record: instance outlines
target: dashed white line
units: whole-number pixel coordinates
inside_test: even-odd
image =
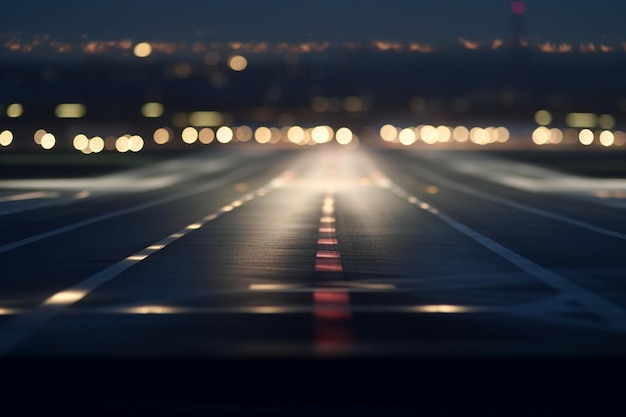
[[[198,229],[222,215],[236,209],[231,203],[180,230],[150,245],[144,249],[112,265],[71,287],[50,296],[40,305],[11,320],[0,328],[0,355],[5,355],[17,347],[33,334],[38,328],[66,308],[82,299],[99,287],[115,278],[131,267],[144,260],[154,253],[163,249],[173,242]],[[282,186],[283,182],[274,181],[258,190],[256,196],[265,195],[271,191]],[[213,187],[218,181],[225,182],[224,178],[213,182]],[[253,198],[245,200],[250,202]]]
[[[515,209],[555,220],[575,226],[586,229],[593,232],[620,239],[626,240],[626,234],[601,227],[566,216],[533,207],[505,198],[493,195],[446,178],[427,170],[417,167],[410,168],[423,177],[441,185],[479,198],[507,206]]]
[[[450,217],[431,205],[408,193],[394,183],[382,182],[381,188],[387,189],[406,201],[430,213],[454,229],[470,238],[549,286],[563,293],[570,294],[609,324],[613,328],[622,332],[626,332],[626,311],[620,307],[590,291],[551,271],[541,266],[471,228]]]
[[[248,175],[256,170],[261,163],[257,163],[242,168],[229,174],[206,183],[172,195],[124,209],[119,210],[98,216],[45,232],[2,245],[0,247],[0,254],[52,237],[106,220],[128,214],[154,207],[214,189]]]

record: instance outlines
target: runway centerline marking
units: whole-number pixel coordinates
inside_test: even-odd
[[[112,280],[133,266],[143,261],[153,254],[162,250],[170,244],[195,231],[202,228],[205,224],[214,220],[222,215],[243,205],[243,203],[235,207],[231,204],[223,207],[216,212],[210,214],[182,229],[150,245],[144,249],[117,262],[73,286],[50,296],[40,305],[25,312],[21,315],[14,317],[0,328],[0,355],[5,355],[15,349],[32,335],[44,324],[68,307],[84,298],[99,287]],[[259,189],[262,193],[257,192],[257,196],[265,195],[273,190],[283,186],[284,181],[274,181]]]
[[[572,295],[578,301],[604,320],[614,329],[626,333],[626,311],[617,305],[586,289],[521,255],[447,215],[431,205],[408,193],[400,187],[388,180],[381,183],[379,187],[390,191],[408,203],[416,206],[423,210],[428,212],[454,229],[475,241],[539,280],[545,284],[563,293]]]

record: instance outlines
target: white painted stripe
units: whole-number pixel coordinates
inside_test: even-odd
[[[451,227],[475,241],[539,280],[545,284],[563,293],[571,295],[593,312],[610,324],[616,330],[626,332],[626,311],[620,307],[590,291],[551,271],[539,265],[454,219],[432,206],[409,194],[394,183],[391,187],[380,187],[389,190],[410,204],[414,205],[430,213]]]
[[[37,192],[33,192],[23,193],[0,197],[0,203],[21,201],[37,199],[54,198],[59,196],[59,192],[47,192],[39,191]]]
[[[533,207],[505,198],[493,195],[474,188],[443,177],[433,172],[417,167],[410,168],[419,175],[433,182],[446,187],[490,201],[533,214],[548,218],[586,229],[593,232],[620,239],[626,240],[626,234],[601,227],[565,216]]]
[[[205,192],[209,191],[246,176],[258,169],[261,163],[249,165],[224,176],[178,193],[134,206],[91,218],[49,231],[25,238],[0,246],[0,254],[25,246],[29,244],[55,236],[87,226],[113,218],[147,209]]]
[[[200,220],[176,232],[150,245],[144,249],[108,267],[77,284],[53,295],[48,298],[40,305],[21,315],[14,318],[0,328],[0,355],[5,355],[17,347],[27,339],[42,325],[68,307],[82,299],[101,286],[112,280],[131,267],[144,260],[154,253],[161,250],[171,243],[200,228],[206,223],[216,219],[227,211],[221,209],[204,217]],[[263,187],[266,193],[282,186],[283,182],[277,182]]]
[[[329,303],[329,306],[304,305],[298,306],[281,306],[277,305],[242,307],[175,307],[156,305],[137,306],[117,308],[77,308],[70,310],[70,313],[83,314],[160,315],[191,314],[310,314],[321,309],[351,313],[353,312],[371,314],[385,313],[434,314],[469,314],[499,311],[506,311],[506,308],[498,307],[450,305],[390,305],[354,306],[341,303]]]

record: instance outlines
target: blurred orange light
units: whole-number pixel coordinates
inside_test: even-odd
[[[149,43],[145,42],[141,42],[141,43],[136,44],[133,51],[134,55],[140,58],[144,58],[149,56],[152,52],[152,47]]]

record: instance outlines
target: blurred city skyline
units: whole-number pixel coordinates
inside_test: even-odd
[[[466,38],[480,43],[497,39],[510,40],[513,31],[511,0],[457,0],[435,1],[381,0],[337,1],[325,0],[292,2],[279,0],[269,1],[242,0],[226,2],[139,0],[129,2],[114,0],[104,3],[64,0],[49,2],[27,0],[6,5],[0,19],[3,34],[12,33],[27,37],[37,34],[45,34],[71,41],[87,37],[91,39],[117,39],[130,38],[134,40],[191,42],[200,39],[220,42],[256,40],[274,42],[328,41],[333,42],[368,42],[379,40],[404,42],[417,41],[445,48],[458,44],[459,38]],[[621,21],[626,12],[626,3],[609,0],[584,1],[569,0],[524,0],[523,32],[529,40],[559,43],[607,42],[622,43],[626,38],[625,30]]]

